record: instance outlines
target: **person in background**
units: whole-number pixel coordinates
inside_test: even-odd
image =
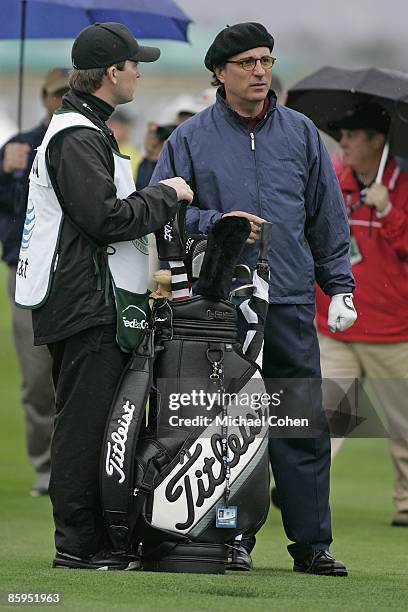
[[[188,110],[181,110],[177,112],[175,120],[175,125],[179,125],[196,114],[196,112]]]
[[[36,480],[31,489],[31,496],[42,496],[48,493],[50,473],[50,447],[55,409],[55,402],[51,371],[51,359],[48,349],[44,346],[34,346],[31,311],[16,308],[14,299],[16,271],[19,257],[20,246],[26,212],[30,170],[34,159],[36,148],[40,145],[54,112],[61,104],[62,96],[68,89],[68,70],[61,68],[55,68],[46,74],[41,93],[41,100],[47,114],[38,125],[29,131],[16,135],[4,145],[0,152],[0,236],[3,247],[2,259],[9,266],[8,291],[12,315],[12,333],[21,375],[21,398],[24,411],[27,449],[29,459],[36,473]]]
[[[319,348],[314,324],[315,308],[315,279],[331,298],[330,321],[336,328],[345,329],[354,323],[356,313],[344,303],[345,295],[351,304],[354,284],[348,257],[349,231],[338,183],[328,154],[313,123],[304,116],[276,103],[276,95],[271,89],[274,39],[261,23],[243,23],[227,27],[218,34],[206,54],[205,66],[213,75],[213,84],[218,87],[216,102],[178,127],[166,142],[151,181],[179,175],[191,184],[196,197],[187,212],[187,224],[190,231],[206,234],[217,220],[228,215],[242,216],[250,221],[251,233],[241,261],[254,269],[259,249],[254,243],[260,238],[260,226],[265,220],[273,223],[269,259],[272,271],[269,291],[269,305],[265,329],[263,372],[268,390],[274,379],[290,379],[285,388],[285,401],[311,419],[318,417],[324,425],[318,437],[271,437],[269,441],[270,459],[281,503],[282,517],[286,533],[291,542],[287,549],[294,560],[293,571],[320,575],[347,576],[346,566],[329,553],[332,538],[329,499],[330,464],[330,442],[321,401]],[[244,534],[242,541],[232,543],[227,569],[251,570],[250,552],[255,544],[254,534]]]
[[[281,78],[277,75],[273,74],[272,81],[272,87],[277,97],[277,104],[286,105],[288,93]]]
[[[116,110],[106,123],[110,129],[111,129],[118,144],[120,152],[124,155],[130,157],[133,177],[136,179],[138,169],[141,159],[141,153],[130,143],[130,130],[132,125],[132,121],[130,117],[120,110]]]
[[[388,159],[381,185],[375,182],[386,137],[390,124],[390,117],[378,104],[372,103],[356,107],[353,113],[333,123],[331,127],[340,131],[342,156],[336,160],[336,171],[343,194],[350,225],[351,237],[350,257],[356,282],[355,301],[358,317],[356,324],[341,335],[335,330],[329,331],[325,324],[329,302],[321,291],[317,291],[317,324],[320,345],[322,373],[325,378],[335,379],[339,386],[327,385],[324,400],[326,410],[335,410],[342,398],[341,391],[345,392],[355,378],[366,380],[377,396],[390,423],[390,448],[394,469],[394,500],[397,511],[390,525],[408,527],[408,416],[406,411],[407,393],[408,359],[408,174],[403,171],[392,157]],[[336,454],[344,438],[332,438],[332,455]]]
[[[137,174],[136,185],[137,190],[143,189],[143,188],[148,186],[165,142],[177,126],[176,124],[158,125],[153,122],[149,122],[144,144],[146,155],[140,162]]]

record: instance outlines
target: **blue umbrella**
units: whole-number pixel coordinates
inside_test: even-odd
[[[125,24],[137,38],[154,38],[187,41],[187,29],[191,20],[177,5],[173,0],[0,0],[0,39],[20,39],[20,58],[18,108],[18,125],[21,130],[22,86],[24,59],[24,46],[26,38],[75,38],[80,31],[91,23],[113,21]]]

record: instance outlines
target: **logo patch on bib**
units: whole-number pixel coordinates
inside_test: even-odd
[[[22,236],[21,249],[26,250],[28,247],[34,230],[36,218],[35,215],[34,206],[31,200],[28,201],[26,216],[24,224],[23,232]]]
[[[147,327],[146,313],[140,308],[134,305],[130,305],[122,311],[122,317],[124,326],[137,329],[146,329]]]

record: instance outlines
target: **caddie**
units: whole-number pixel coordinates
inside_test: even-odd
[[[32,166],[26,218],[17,271],[16,304],[33,310],[34,341],[36,345],[48,344],[53,360],[53,377],[56,393],[56,415],[51,454],[50,495],[53,507],[56,551],[53,567],[96,569],[135,569],[138,560],[129,555],[111,555],[101,513],[99,495],[99,461],[106,420],[116,386],[130,354],[146,324],[147,302],[148,251],[146,235],[158,229],[175,217],[179,200],[192,201],[192,190],[180,177],[159,182],[136,193],[129,159],[121,155],[113,135],[105,123],[117,106],[131,101],[140,75],[139,63],[156,61],[160,55],[159,48],[140,46],[126,26],[118,23],[100,23],[85,28],[74,41],[72,52],[73,69],[70,75],[70,90],[63,99],[62,106],[54,115]]]

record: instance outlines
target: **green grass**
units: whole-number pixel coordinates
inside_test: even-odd
[[[23,422],[18,393],[19,378],[9,330],[9,313],[5,289],[5,271],[3,265],[0,269],[0,585],[0,591],[35,592],[60,592],[63,597],[63,610],[72,610],[205,611],[255,610],[304,611],[359,610],[370,611],[401,610],[408,608],[408,530],[388,527],[393,511],[391,500],[391,467],[385,440],[349,440],[336,460],[332,472],[332,503],[334,534],[333,553],[347,563],[350,574],[346,579],[309,576],[293,574],[279,514],[275,509],[271,509],[268,521],[259,536],[254,556],[255,569],[252,573],[243,575],[212,576],[114,572],[97,572],[50,570],[53,553],[53,531],[49,499],[33,499],[27,495],[34,476],[25,459]],[[0,606],[4,611],[12,606]]]

